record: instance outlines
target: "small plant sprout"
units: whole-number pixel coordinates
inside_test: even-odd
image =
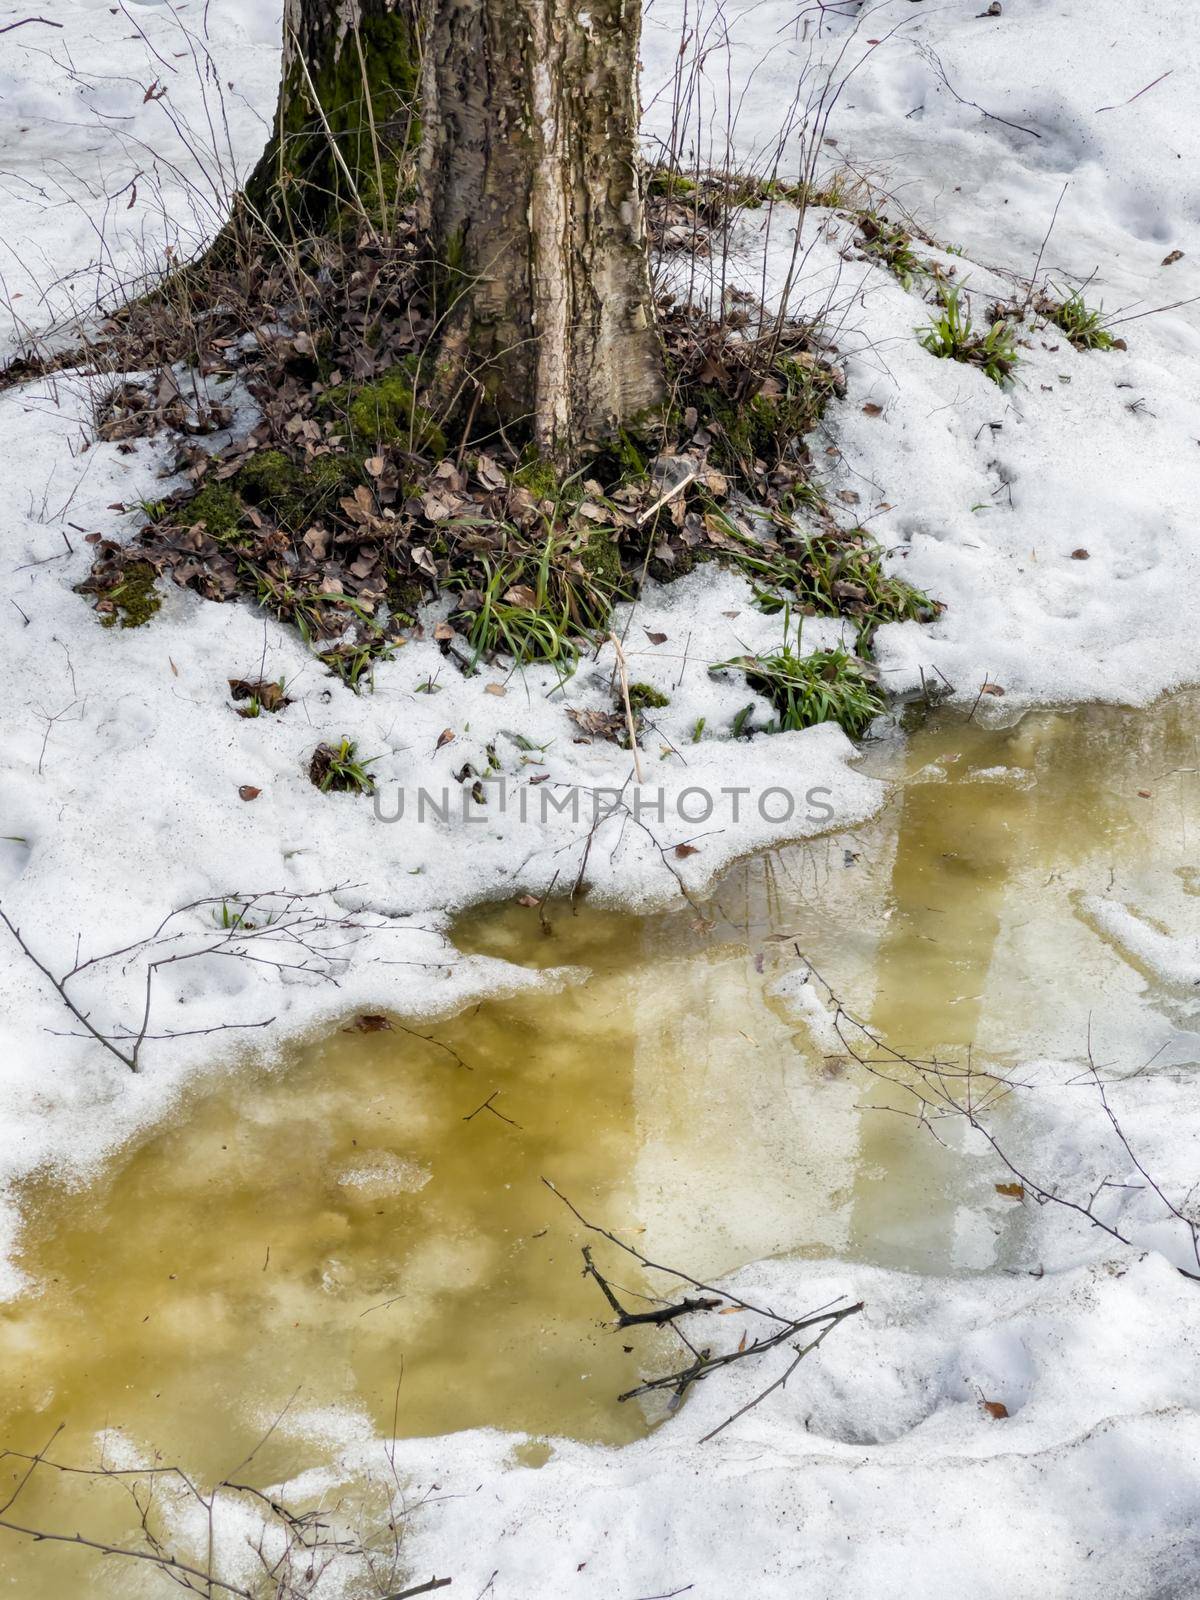
[[[375,782],[369,769],[377,757],[363,757],[359,755],[355,741],[344,736],[336,745],[321,743],[314,752],[309,765],[309,778],[324,794],[333,791],[368,795],[374,792]]]
[[[912,238],[902,227],[872,213],[867,213],[859,221],[859,230],[865,252],[881,261],[896,278],[905,291],[910,291],[918,280],[931,275],[930,266],[916,255],[912,247]]]
[[[250,719],[256,718],[265,712],[274,714],[282,710],[291,703],[286,694],[286,679],[268,680],[261,679],[229,679],[231,698],[238,703],[236,707],[239,716]]]
[[[256,921],[249,918],[249,904],[222,900],[220,905],[211,908],[212,919],[216,927],[226,931],[244,931],[248,932],[271,926],[279,920],[279,913],[259,913]]]
[[[984,335],[974,329],[964,302],[961,286],[942,283],[938,287],[940,312],[926,327],[917,329],[922,347],[938,359],[951,359],[977,367],[998,386],[1010,379],[1019,359],[1011,324],[1001,318],[994,321]]]
[[[1048,312],[1048,320],[1060,329],[1075,348],[1082,350],[1112,350],[1116,344],[1114,337],[1103,324],[1102,308],[1094,309],[1088,307],[1080,291],[1075,291]]]

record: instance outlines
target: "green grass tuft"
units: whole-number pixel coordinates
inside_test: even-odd
[[[801,632],[798,628],[794,645],[788,637],[789,621],[785,614],[784,638],[780,648],[770,654],[738,657],[716,665],[713,670],[737,667],[744,671],[749,685],[766,696],[774,706],[779,720],[766,731],[796,731],[828,721],[837,722],[852,739],[861,736],[875,717],[886,708],[868,664],[841,647],[803,655],[800,650]]]
[[[1012,325],[1003,319],[995,320],[984,335],[975,330],[963,302],[961,287],[939,283],[938,294],[941,311],[927,326],[916,330],[923,348],[939,359],[951,359],[977,367],[997,385],[1002,385],[1011,378],[1019,360]]]
[[[1102,309],[1089,309],[1080,292],[1076,291],[1056,306],[1048,315],[1048,320],[1061,329],[1073,346],[1078,349],[1095,350],[1112,350],[1117,342],[1103,324]]]
[[[323,792],[339,791],[368,795],[374,792],[375,782],[369,769],[377,757],[360,757],[354,740],[344,736],[337,745],[320,744],[314,752],[309,765],[310,780]]]

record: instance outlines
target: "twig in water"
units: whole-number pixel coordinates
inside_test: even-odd
[[[496,1099],[500,1091],[495,1089],[483,1103],[470,1113],[463,1116],[462,1120],[468,1122],[481,1112],[486,1110],[499,1119],[523,1131],[521,1124],[497,1110],[492,1102]]]

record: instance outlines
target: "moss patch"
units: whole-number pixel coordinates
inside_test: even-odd
[[[416,29],[407,6],[363,19],[359,27],[362,61],[352,33],[330,46],[324,60],[309,60],[307,74],[297,66],[281,86],[281,111],[274,121],[275,132],[245,190],[251,207],[271,223],[287,218],[299,227],[320,230],[339,215],[351,226],[361,211],[376,224],[384,223],[412,187],[406,157],[420,145],[421,125],[415,110],[419,102],[420,52]],[[331,150],[331,135],[341,159]]]
[[[557,500],[560,489],[558,473],[550,462],[540,458],[534,458],[519,466],[512,474],[512,482],[528,490],[536,500]]]
[[[620,589],[624,580],[624,572],[620,552],[613,533],[598,529],[589,535],[587,541],[577,552],[580,563],[598,586],[615,592]]]
[[[373,382],[359,386],[343,385],[329,391],[320,400],[320,410],[345,423],[354,441],[360,445],[398,444],[442,456],[447,448],[445,435],[428,410],[417,398],[411,364],[402,364],[391,368]]]
[[[629,699],[631,708],[636,712],[652,709],[664,708],[670,703],[669,697],[646,683],[638,682],[629,685]]]
[[[264,507],[289,532],[300,532],[320,516],[333,510],[340,498],[351,492],[361,478],[361,469],[353,457],[343,454],[331,454],[317,457],[302,466],[294,462],[279,449],[258,452],[239,471],[233,480],[243,500],[248,504]]]
[[[233,539],[243,521],[243,508],[238,497],[227,483],[214,482],[204,486],[187,505],[185,514],[189,527],[202,522],[210,537],[219,543]]]
[[[101,596],[97,608],[100,612],[102,625],[107,627],[135,628],[146,624],[161,608],[161,597],[155,587],[156,571],[148,562],[136,562],[126,567],[121,581]]]

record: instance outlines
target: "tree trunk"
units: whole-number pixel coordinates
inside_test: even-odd
[[[653,324],[637,149],[639,0],[418,0],[416,19],[403,0],[285,0],[284,74],[276,136],[247,192],[263,208],[266,194],[307,193],[309,215],[342,198],[384,221],[395,198],[400,155],[418,145],[421,210],[438,259],[440,338],[435,357],[439,393],[486,397],[484,413],[529,431],[541,452],[561,462],[661,400],[663,392],[660,350]]]
[[[452,323],[502,414],[531,419],[538,446],[549,455],[569,451],[657,402],[662,392],[660,355],[652,319],[636,141],[638,114],[636,83],[639,0],[452,0],[428,0],[424,55],[422,182],[431,230],[445,260],[459,267]]]

